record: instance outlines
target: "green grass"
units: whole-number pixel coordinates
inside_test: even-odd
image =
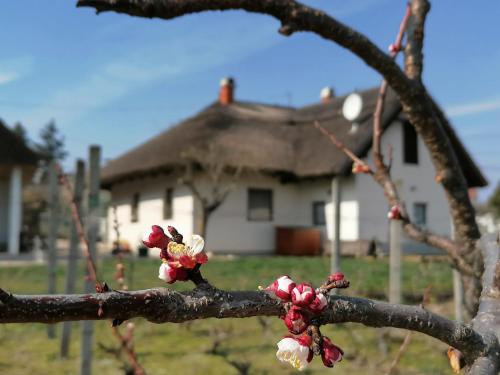
[[[292,369],[279,363],[275,357],[275,344],[287,331],[279,318],[265,318],[266,328],[255,317],[242,320],[236,319],[217,320],[213,319],[189,323],[156,325],[140,319],[135,320],[136,330],[135,346],[139,359],[149,374],[238,374],[226,360],[247,361],[251,364],[250,374],[295,374]],[[72,374],[79,372],[79,323],[74,323],[70,359],[59,360],[59,340],[47,340],[45,325],[40,324],[0,325],[0,373],[19,374],[35,373]],[[266,285],[282,274],[288,274],[297,281],[309,281],[316,285],[320,284],[328,273],[329,260],[325,258],[263,257],[247,257],[230,259],[212,258],[203,268],[204,275],[218,287],[228,289],[256,289],[258,285]],[[346,358],[333,371],[338,374],[382,373],[388,368],[404,336],[404,331],[391,330],[388,355],[385,359],[378,350],[379,330],[351,324],[324,327],[323,331],[346,351]],[[409,301],[417,300],[428,285],[432,285],[433,308],[449,313],[449,305],[439,299],[451,293],[451,270],[445,262],[424,262],[414,259],[404,261],[403,291]],[[355,259],[343,259],[342,268],[352,285],[345,294],[383,298],[387,288],[387,260]],[[414,334],[410,346],[402,358],[398,373],[411,374],[437,374],[449,372],[444,352],[447,348],[444,344],[420,334]],[[46,288],[46,269],[41,266],[0,268],[0,287],[14,293],[30,294],[44,292]],[[106,322],[96,322],[94,360],[94,374],[122,374],[120,362],[100,348],[97,343],[110,347],[117,346]],[[134,289],[165,286],[157,277],[159,261],[148,259],[126,263],[130,286]],[[106,260],[99,265],[100,277],[113,287],[114,261]],[[320,374],[332,371],[322,367],[320,359],[316,358],[307,374]],[[217,335],[225,335],[217,351],[226,356],[207,354]],[[59,291],[64,284],[65,269],[61,266],[57,272]],[[190,284],[178,284],[175,289],[190,289]],[[83,282],[79,275],[79,289]],[[83,275],[81,267],[78,272]]]

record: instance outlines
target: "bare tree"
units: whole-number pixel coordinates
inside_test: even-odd
[[[221,205],[226,199],[230,192],[235,189],[237,180],[240,176],[242,171],[242,167],[229,167],[225,161],[224,154],[222,150],[213,145],[209,145],[206,149],[187,149],[182,156],[186,161],[186,169],[184,175],[180,178],[178,182],[185,185],[189,188],[196,199],[198,206],[198,226],[197,231],[201,236],[205,238],[207,233],[207,227],[211,216]],[[196,173],[200,171],[201,178],[197,178]]]
[[[323,12],[291,0],[79,0],[77,5],[94,7],[98,12],[113,11],[142,17],[170,19],[187,14],[205,11],[242,9],[250,12],[271,15],[281,22],[280,33],[288,36],[299,31],[312,32],[323,38],[339,44],[354,53],[383,76],[384,80],[374,118],[374,135],[375,168],[361,164],[381,185],[391,205],[397,206],[404,229],[409,237],[445,250],[454,266],[461,272],[465,287],[468,313],[474,317],[471,325],[449,320],[418,306],[407,306],[337,295],[328,296],[326,309],[315,317],[308,332],[317,346],[320,325],[335,323],[355,322],[374,327],[396,327],[424,333],[446,343],[462,354],[465,365],[471,374],[497,374],[500,368],[500,277],[499,244],[495,235],[487,236],[478,245],[479,233],[472,206],[467,194],[467,184],[446,132],[448,121],[425,87],[422,81],[423,57],[422,53],[425,19],[430,7],[428,0],[412,0],[408,9],[407,40],[404,47],[405,65],[403,70],[395,63],[393,53],[387,55],[363,35]],[[261,291],[227,291],[219,290],[202,277],[198,266],[187,276],[197,286],[192,291],[178,292],[163,288],[127,292],[108,290],[96,294],[37,296],[13,295],[0,289],[0,323],[42,322],[49,323],[72,320],[127,319],[142,317],[154,323],[187,321],[208,318],[241,318],[253,316],[283,316],[288,306]],[[446,194],[456,231],[456,240],[425,231],[411,222],[390,176],[390,162],[385,165],[379,145],[378,111],[382,111],[385,86],[390,86],[398,95],[406,115],[426,145],[436,168],[436,182],[442,186]],[[335,144],[335,135],[327,134]]]

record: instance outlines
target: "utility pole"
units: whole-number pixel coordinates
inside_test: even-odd
[[[49,225],[47,245],[48,245],[48,294],[56,294],[56,282],[57,260],[57,240],[59,220],[59,199],[58,176],[56,165],[57,161],[53,160],[49,165]],[[56,326],[51,324],[47,326],[47,331],[48,337],[52,339],[56,337]]]
[[[100,161],[101,153],[100,146],[92,145],[89,151],[89,183],[88,204],[87,227],[88,240],[89,248],[89,252],[93,259],[97,262],[96,253],[97,238],[99,231],[99,201],[100,179]],[[92,359],[92,348],[93,330],[94,326],[93,321],[83,321],[82,326],[81,367],[81,375],[91,375]],[[85,293],[91,293],[95,291],[94,281],[87,277],[85,284]],[[89,276],[88,271],[86,276]]]
[[[74,294],[77,271],[77,263],[79,256],[79,248],[80,240],[75,220],[72,221],[70,236],[70,244],[68,257],[65,294]],[[73,199],[79,215],[81,219],[81,205],[84,187],[85,172],[84,170],[85,166],[83,160],[78,160],[76,164],[76,171],[75,175]],[[61,342],[61,349],[60,354],[61,358],[68,358],[72,324],[71,322],[64,322],[63,324]]]

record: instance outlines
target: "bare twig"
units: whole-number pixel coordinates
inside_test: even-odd
[[[97,271],[95,262],[90,252],[89,243],[83,229],[83,225],[78,207],[74,199],[73,189],[62,168],[59,164],[56,164],[59,175],[60,182],[65,188],[70,198],[68,203],[69,203],[71,209],[72,219],[74,223],[81,241],[84,245],[83,247],[84,253],[87,263],[87,268],[90,280],[94,282],[96,286],[96,291],[101,292],[106,292],[108,289],[106,283],[99,283],[97,279]],[[145,375],[144,371],[137,361],[135,354],[127,344],[125,339],[114,325],[112,328],[114,336],[119,340],[124,350],[129,358],[136,375]],[[102,303],[98,303],[97,315],[103,315],[103,307]]]
[[[413,331],[409,331],[405,336],[404,340],[398,351],[398,352],[391,364],[387,372],[386,371],[386,375],[391,375],[399,363],[400,360],[403,354],[406,350],[411,340],[412,335]]]
[[[388,167],[383,164],[383,156],[381,152],[381,142],[382,130],[381,121],[388,84],[386,78],[381,83],[374,113],[373,128],[373,151],[374,161],[377,168],[383,168],[388,169]],[[403,37],[411,14],[410,9],[410,4],[408,4],[403,19],[400,24],[399,31],[394,42],[390,47],[390,55],[394,60],[401,49]]]
[[[413,331],[408,331],[405,336],[404,340],[399,349],[388,370],[385,375],[391,375],[399,363],[402,356],[406,350],[410,343]],[[429,302],[430,298],[431,286],[429,285],[424,291],[421,304],[420,305],[423,309]]]
[[[328,137],[333,144],[347,156],[355,163],[366,168],[367,173],[373,173],[371,167],[365,162],[354,154],[354,152],[347,147],[340,141],[339,141],[335,135],[327,130],[327,129],[320,125],[319,121],[315,121],[314,126],[319,130],[327,137]]]
[[[70,207],[71,211],[72,219],[75,225],[80,241],[84,244],[83,249],[83,253],[87,263],[87,267],[89,274],[90,279],[97,283],[97,274],[95,262],[90,252],[89,245],[88,241],[83,228],[83,224],[81,218],[80,212],[78,212],[78,207],[75,201],[72,186],[62,168],[59,164],[55,164],[59,175],[59,180],[61,184],[66,190],[69,198],[68,203]]]

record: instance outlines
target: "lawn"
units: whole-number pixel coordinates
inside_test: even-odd
[[[148,374],[238,374],[229,361],[247,362],[250,366],[249,374],[292,374],[293,370],[275,359],[275,343],[287,332],[279,318],[218,320],[214,319],[177,325],[169,324],[156,325],[136,318],[136,351]],[[47,340],[45,325],[36,324],[16,325],[1,325],[0,330],[0,373],[19,374],[73,374],[79,371],[79,322],[74,324],[70,359],[59,360],[59,340]],[[204,275],[216,286],[227,289],[257,289],[257,285],[265,285],[281,274],[288,274],[294,279],[319,284],[328,273],[329,258],[259,257],[213,258],[203,268]],[[317,357],[307,374],[318,374],[333,371],[338,374],[384,373],[394,357],[405,334],[402,330],[391,330],[387,341],[388,355],[381,354],[379,337],[382,331],[353,324],[326,326],[322,330],[346,351],[346,358],[333,370],[325,369]],[[430,284],[432,288],[432,303],[428,309],[449,315],[451,304],[446,298],[450,296],[452,285],[450,267],[444,262],[412,258],[405,260],[403,268],[403,289],[406,300],[412,303],[419,300],[423,291]],[[357,259],[343,259],[342,268],[352,285],[346,294],[384,299],[387,289],[387,260]],[[398,373],[413,374],[449,373],[444,344],[420,334],[414,334],[410,346],[403,356]],[[46,269],[42,266],[0,267],[0,287],[14,293],[43,293],[46,288]],[[120,362],[101,348],[116,346],[106,322],[96,322],[94,361],[94,374],[122,374]],[[130,288],[136,289],[164,286],[157,276],[159,261],[150,259],[126,262]],[[114,262],[110,259],[100,262],[100,278],[113,285]],[[62,265],[58,270],[59,291],[64,283],[65,269]],[[175,289],[188,289],[190,284],[178,284]]]

